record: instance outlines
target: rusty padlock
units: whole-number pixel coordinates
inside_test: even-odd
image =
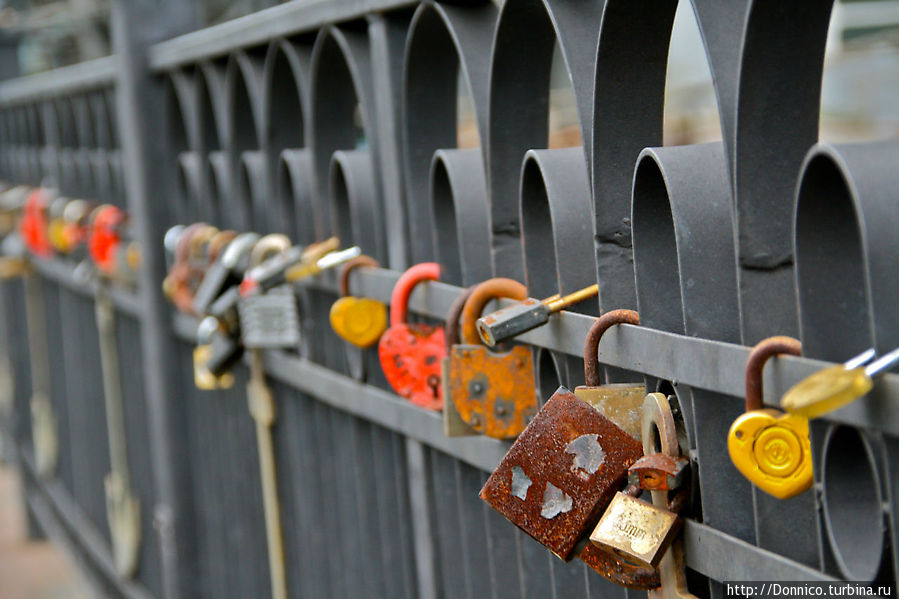
[[[642,447],[635,439],[595,409],[561,386],[541,409],[515,442],[481,490],[480,497],[509,520],[565,561],[571,559],[579,542],[585,538],[626,477],[628,468],[642,455]]]
[[[632,588],[652,589],[660,587],[664,596],[688,596],[683,570],[683,555],[675,539],[682,523],[678,515],[689,496],[687,460],[681,456],[674,416],[667,397],[659,392],[646,395],[642,408],[641,433],[645,455],[629,468],[629,488],[615,496],[590,536],[591,543],[582,552],[581,559],[602,573],[608,570],[611,564],[610,558],[615,558],[628,575],[619,583]],[[641,489],[652,493],[652,504],[636,498]],[[638,580],[644,584],[627,584]]]
[[[537,400],[534,382],[534,369],[531,351],[525,346],[516,346],[504,352],[492,351],[478,341],[476,322],[484,308],[491,300],[501,297],[516,299],[527,299],[527,290],[523,285],[511,279],[494,278],[477,285],[464,306],[461,317],[462,344],[452,346],[449,367],[451,400],[460,418],[474,431],[493,438],[504,439],[515,438],[522,432],[537,411]],[[447,327],[455,327],[455,323],[448,323]]]
[[[596,319],[586,338],[584,352],[585,386],[580,386],[575,389],[575,395],[595,408],[634,438],[640,441],[641,419],[641,408],[647,393],[643,384],[619,383],[600,385],[599,345],[605,332],[614,325],[621,324],[639,325],[639,316],[636,311],[619,309],[607,312]]]
[[[349,277],[351,272],[358,267],[365,267],[376,268],[380,266],[376,259],[367,256],[359,256],[346,262],[341,271],[339,279],[339,286],[340,298],[332,305],[329,315],[330,324],[335,332],[346,341],[360,348],[367,348],[377,343],[387,327],[387,308],[382,302],[369,298],[351,296],[349,290]]]
[[[163,282],[163,288],[166,295],[178,310],[187,314],[195,315],[193,307],[194,296],[203,276],[203,271],[199,266],[197,257],[201,243],[207,242],[219,231],[205,223],[195,223],[184,228],[179,236],[174,254],[174,261],[172,266]]]
[[[728,451],[734,465],[749,481],[762,490],[781,499],[789,499],[809,489],[813,483],[813,468],[809,435],[809,425],[806,417],[764,408],[762,396],[762,374],[765,363],[771,357],[778,354],[801,355],[800,341],[789,337],[779,336],[765,339],[754,346],[747,361],[745,372],[746,384],[746,412],[734,421],[728,434]]]
[[[381,337],[378,348],[379,358],[385,377],[397,394],[422,407],[433,410],[442,410],[443,398],[441,379],[441,363],[446,351],[444,330],[440,326],[406,322],[408,300],[415,286],[424,281],[439,280],[440,268],[437,263],[421,263],[410,268],[398,279],[391,296],[390,326]]]
[[[451,398],[452,396],[449,386],[450,380],[450,356],[453,346],[459,343],[460,335],[459,331],[462,312],[467,301],[476,286],[470,286],[458,295],[451,305],[445,320],[446,324],[445,330],[446,354],[442,360],[441,377],[444,398]],[[469,436],[477,434],[459,415],[455,408],[454,401],[444,401],[443,417],[445,437],[454,437]]]

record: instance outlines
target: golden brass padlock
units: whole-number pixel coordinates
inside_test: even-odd
[[[599,548],[615,554],[624,559],[649,568],[656,568],[681,526],[681,520],[677,515],[669,511],[621,492],[617,492],[590,537],[590,541]]]
[[[758,488],[780,499],[789,499],[809,489],[813,482],[813,472],[808,421],[805,417],[763,408],[762,393],[762,370],[769,357],[779,354],[801,355],[801,346],[797,340],[787,337],[771,337],[755,345],[746,364],[746,412],[734,421],[728,435],[728,452],[735,467]]]
[[[340,297],[331,307],[329,318],[333,330],[346,341],[360,348],[367,348],[377,343],[387,327],[387,308],[385,303],[369,298],[351,296],[349,290],[349,274],[356,268],[364,266],[378,268],[380,263],[368,256],[358,256],[345,264],[340,274]]]
[[[597,318],[587,335],[584,352],[585,386],[576,387],[574,392],[577,397],[589,404],[637,440],[641,440],[641,409],[646,393],[645,386],[641,384],[619,383],[600,385],[600,374],[598,356],[601,338],[608,329],[617,324],[639,325],[639,314],[631,310],[612,310]]]

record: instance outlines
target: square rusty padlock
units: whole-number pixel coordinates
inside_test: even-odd
[[[628,468],[643,455],[642,445],[595,409],[561,386],[521,434],[481,490],[480,497],[509,520],[565,561],[571,559],[576,545],[588,534],[627,476]]]

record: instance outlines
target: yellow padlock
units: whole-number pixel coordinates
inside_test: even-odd
[[[361,348],[367,348],[377,343],[387,326],[387,308],[382,302],[369,298],[354,297],[349,294],[349,276],[352,270],[361,266],[372,267],[379,267],[378,262],[369,256],[360,256],[347,262],[340,273],[340,292],[341,296],[332,306],[330,312],[330,323],[335,332],[346,341]]]
[[[788,337],[771,337],[760,342],[753,349],[746,364],[746,413],[737,418],[731,426],[728,437],[728,451],[735,466],[749,481],[762,490],[780,499],[789,499],[809,489],[813,482],[813,474],[808,419],[804,417],[763,408],[762,393],[762,373],[765,362],[772,356],[780,354],[801,355],[801,346],[798,340]]]

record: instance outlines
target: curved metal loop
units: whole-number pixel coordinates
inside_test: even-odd
[[[527,288],[519,282],[512,279],[497,277],[488,280],[476,285],[463,310],[461,318],[461,337],[463,343],[471,345],[482,344],[476,326],[476,321],[482,314],[485,307],[491,300],[503,297],[520,301],[528,298]]]
[[[397,326],[406,322],[408,309],[408,300],[415,287],[420,283],[427,281],[438,281],[440,276],[440,268],[438,264],[430,262],[415,265],[406,270],[398,279],[392,292],[390,306],[390,326]]]
[[[436,151],[458,147],[457,106],[459,97],[464,94],[470,98],[474,111],[475,131],[482,148],[486,143],[489,75],[488,64],[484,57],[489,55],[497,12],[495,5],[489,2],[463,8],[427,1],[418,7],[410,23],[404,57],[404,118],[403,122],[406,199],[412,256],[414,260],[433,259],[439,250],[439,241],[414,233],[445,228],[445,235],[454,235],[447,225],[428,210],[429,166]],[[480,160],[483,171],[484,154],[479,150],[472,150]],[[486,197],[486,178],[484,178],[483,196]],[[465,89],[457,89],[460,81]]]
[[[522,231],[522,249],[526,284],[532,296],[547,297],[557,293],[567,294],[583,288],[595,282],[595,270],[589,176],[581,147],[547,150],[530,150],[525,154],[521,169],[519,215]],[[596,315],[597,311],[596,303],[583,302],[570,310]]]
[[[763,383],[762,376],[764,366],[768,359],[779,354],[784,354],[798,356],[802,356],[802,345],[799,340],[786,336],[775,336],[763,340],[753,347],[747,360],[745,371],[746,390],[745,407],[746,412],[763,409]]]
[[[270,234],[262,237],[254,244],[249,256],[249,266],[254,267],[259,265],[269,258],[277,254],[287,251],[291,246],[291,242],[289,238],[282,234]]]
[[[473,285],[466,288],[456,297],[447,313],[446,317],[445,336],[447,353],[449,354],[453,346],[459,344],[460,336],[460,320],[465,306],[477,286]]]
[[[895,191],[899,186],[899,172],[895,167],[899,158],[899,140],[870,143],[834,145],[818,144],[809,151],[801,172],[796,196],[795,227],[796,284],[798,290],[801,337],[806,356],[837,362],[841,362],[873,345],[882,355],[899,346],[899,316],[895,299],[899,293],[899,285],[895,273],[899,244],[895,232],[898,226]],[[826,293],[827,301],[821,301],[822,293]]]
[[[490,277],[492,273],[490,261],[485,259],[490,253],[489,205],[483,155],[481,149],[448,150],[443,149],[435,151],[430,170],[430,202],[433,219],[433,241],[435,257],[443,269],[446,282],[459,285],[471,285]]]
[[[365,255],[361,255],[350,260],[343,265],[339,274],[339,296],[345,297],[350,295],[349,282],[351,272],[357,268],[361,267],[380,268],[380,263],[372,257]]]
[[[599,344],[602,337],[608,329],[617,324],[623,324],[640,325],[640,316],[636,311],[623,309],[606,312],[596,319],[588,332],[585,343],[584,358],[585,377],[587,386],[600,386]]]

